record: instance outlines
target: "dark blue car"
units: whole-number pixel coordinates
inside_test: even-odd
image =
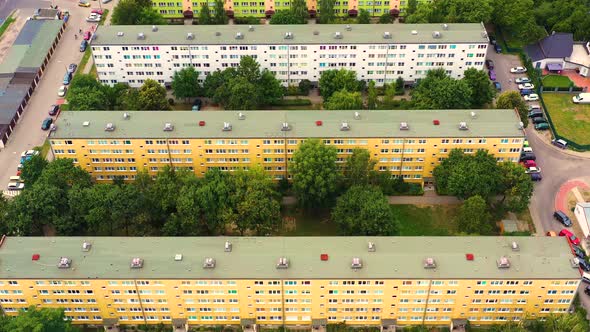
[[[85,52],[86,49],[88,45],[88,42],[86,40],[82,40],[80,47],[80,52]]]
[[[529,89],[522,89],[524,90],[520,90],[521,97],[522,96],[529,95],[533,93],[534,93],[534,91]]]

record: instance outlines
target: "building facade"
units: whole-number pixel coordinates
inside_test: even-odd
[[[378,86],[393,82],[401,76],[407,84],[414,83],[425,76],[428,70],[443,67],[451,77],[460,79],[467,68],[483,69],[484,62],[488,46],[488,37],[482,24],[392,24],[362,25],[278,25],[246,26],[240,25],[204,26],[99,26],[92,44],[92,51],[100,82],[105,84],[126,83],[133,87],[140,87],[146,78],[154,79],[163,84],[170,83],[175,72],[185,67],[193,66],[200,74],[199,81],[203,82],[207,75],[215,71],[238,66],[242,56],[250,56],[256,59],[262,69],[268,69],[285,85],[294,85],[305,79],[317,83],[323,70],[342,68],[356,72],[358,80],[375,81]]]
[[[408,0],[376,0],[372,1],[358,0],[337,0],[334,4],[334,11],[337,16],[349,15],[350,16],[356,16],[361,9],[367,10],[373,16],[380,16],[384,14],[389,14],[396,15],[401,13],[403,15],[408,4]],[[277,11],[290,9],[291,5],[291,1],[261,0],[255,1],[226,0],[223,5],[227,15],[231,17],[270,17]],[[201,7],[204,2],[189,0],[176,1],[152,0],[152,7],[166,18],[198,17],[200,13]],[[312,18],[318,13],[319,5],[318,0],[306,0],[309,13]],[[214,10],[215,6],[215,1],[210,2],[206,2],[210,10]],[[418,0],[418,2],[427,2],[430,0]]]
[[[307,139],[316,138],[338,150],[338,163],[343,165],[355,148],[367,149],[377,163],[375,169],[412,182],[432,184],[433,168],[455,148],[463,149],[464,153],[474,153],[478,150],[487,150],[500,161],[518,162],[524,139],[518,116],[514,110],[434,110],[397,111],[231,111],[215,112],[159,111],[147,112],[100,111],[66,112],[61,114],[56,129],[49,138],[55,158],[73,158],[75,163],[88,171],[98,181],[111,181],[116,175],[132,181],[139,170],[145,169],[154,176],[162,167],[188,168],[200,176],[213,167],[226,171],[246,170],[255,165],[260,165],[276,179],[291,178],[289,164],[300,143]]]
[[[0,271],[0,304],[4,314],[13,315],[30,306],[63,308],[75,324],[117,325],[172,324],[180,328],[217,325],[318,327],[345,322],[350,325],[384,327],[415,325],[445,326],[461,324],[468,320],[473,325],[498,324],[505,322],[539,318],[552,314],[566,314],[573,300],[580,281],[580,271],[570,265],[571,251],[564,237],[404,237],[266,237],[262,238],[184,237],[169,238],[131,237],[3,237],[0,248],[3,267]]]

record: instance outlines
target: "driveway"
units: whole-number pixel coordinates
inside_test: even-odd
[[[491,59],[494,63],[494,69],[496,73],[496,81],[500,83],[502,87],[502,91],[500,93],[505,91],[514,90],[518,91],[517,86],[514,82],[514,78],[526,76],[525,74],[520,74],[516,75],[510,73],[510,67],[522,66],[520,59],[517,55],[507,54],[499,54],[494,51],[493,48],[488,48],[488,51],[486,59]]]
[[[0,20],[4,20],[14,9],[26,9],[47,8],[51,5],[51,1],[47,0],[0,0]],[[29,15],[28,13],[27,16],[31,16],[33,13],[31,10]]]
[[[16,169],[20,159],[21,152],[43,144],[48,133],[40,129],[41,122],[46,118],[50,105],[56,103],[57,97],[57,90],[61,83],[68,64],[73,63],[79,63],[83,54],[79,52],[80,39],[75,39],[74,35],[80,28],[87,29],[91,26],[85,20],[92,8],[77,7],[77,0],[54,0],[54,4],[70,11],[71,15],[68,25],[62,38],[46,69],[38,86],[32,96],[21,118],[4,149],[0,150],[0,189],[4,190],[7,186],[9,177],[16,174]],[[32,9],[23,9],[19,12],[26,17],[32,13]],[[119,1],[114,1],[102,7],[107,8],[112,12],[112,7]],[[98,7],[98,2],[92,1],[93,7]],[[20,6],[21,0],[15,0]],[[48,6],[50,2],[43,1]]]

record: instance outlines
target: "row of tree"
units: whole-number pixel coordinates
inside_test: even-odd
[[[112,86],[100,83],[92,74],[79,74],[74,76],[67,94],[68,105],[70,110],[169,110],[170,106],[166,97],[166,89],[157,82],[151,79],[147,79],[139,89],[131,88],[127,84],[117,83]]]
[[[152,0],[121,0],[114,9],[111,18],[111,25],[163,25],[167,24],[167,20],[165,20],[161,14],[152,8]]]

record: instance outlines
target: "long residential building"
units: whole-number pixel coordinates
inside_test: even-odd
[[[452,78],[462,78],[465,70],[469,68],[483,69],[489,41],[483,24],[364,24],[358,25],[276,25],[246,26],[242,25],[156,26],[99,26],[92,44],[92,52],[100,81],[106,84],[125,83],[138,88],[147,78],[154,79],[163,84],[169,84],[175,72],[185,67],[193,66],[200,73],[199,81],[203,82],[207,75],[215,71],[238,66],[242,56],[254,57],[262,69],[269,69],[285,85],[294,85],[305,79],[317,84],[321,74],[325,70],[342,68],[355,71],[358,79],[375,81],[378,86],[395,81],[400,76],[409,84],[423,78],[428,70],[443,67]]]
[[[338,163],[344,163],[355,148],[367,149],[377,163],[375,169],[412,182],[433,184],[433,168],[455,148],[460,148],[466,153],[474,153],[478,150],[487,150],[500,161],[518,161],[525,137],[515,110],[478,110],[308,111],[206,111],[201,112],[179,111],[93,111],[63,112],[49,138],[55,158],[73,158],[75,163],[88,171],[98,181],[109,181],[118,176],[132,181],[139,170],[145,169],[154,176],[162,167],[187,168],[201,176],[212,167],[227,171],[246,170],[255,165],[260,165],[276,179],[291,178],[289,164],[300,143],[307,139],[316,138],[338,149]]]
[[[334,3],[334,13],[338,16],[348,15],[351,16],[356,16],[360,10],[366,10],[373,16],[380,16],[384,14],[390,14],[393,16],[404,13],[408,4],[408,0],[375,0],[371,1],[359,0],[336,0]],[[226,0],[224,3],[224,9],[229,17],[270,17],[277,11],[290,9],[292,4],[290,0],[280,1],[270,0],[252,1]],[[210,10],[214,12],[215,8],[215,1],[207,2],[201,2],[188,0],[178,1],[152,0],[152,8],[167,18],[184,18],[198,17],[203,3],[207,4]],[[319,11],[319,5],[317,0],[306,0],[307,6],[310,17],[315,17]],[[418,2],[429,2],[429,0],[418,0]]]
[[[0,304],[4,314],[13,315],[30,306],[65,309],[66,315],[77,324],[101,324],[107,328],[119,325],[174,324],[179,330],[201,326],[242,325],[248,331],[259,326],[324,327],[328,324],[344,323],[356,326],[394,327],[411,325],[454,326],[465,324],[467,319],[473,326],[539,318],[552,314],[567,314],[580,282],[580,271],[571,265],[572,254],[564,237],[204,237],[4,237],[0,243],[2,258],[0,273]]]

